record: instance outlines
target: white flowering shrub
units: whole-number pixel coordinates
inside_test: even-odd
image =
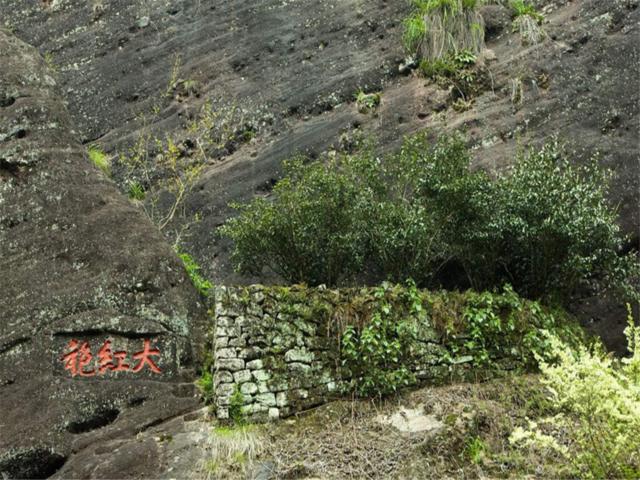
[[[629,312],[629,324],[625,331],[631,356],[621,359],[616,359],[605,353],[600,346],[571,348],[555,337],[550,338],[555,361],[540,360],[540,367],[553,404],[558,415],[530,422],[527,429],[520,427],[513,431],[510,440],[514,444],[535,449],[547,455],[564,459],[570,470],[565,474],[585,478],[640,478],[640,326],[635,326]]]

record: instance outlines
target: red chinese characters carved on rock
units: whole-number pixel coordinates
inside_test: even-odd
[[[131,366],[127,363],[127,352],[123,350],[119,351],[112,351],[110,340],[106,340],[98,352],[96,364],[88,342],[82,342],[72,339],[66,347],[70,350],[61,358],[65,369],[70,371],[72,376],[92,377],[96,375],[103,375],[108,372],[129,371],[136,373],[141,371],[146,367],[154,373],[160,374],[161,370],[151,357],[160,357],[160,349],[152,349],[150,339],[144,339],[142,350],[133,354],[132,359],[138,362]]]

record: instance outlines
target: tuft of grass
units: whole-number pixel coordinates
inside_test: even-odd
[[[516,17],[525,16],[529,16],[536,20],[537,22],[542,23],[544,20],[544,16],[536,10],[534,6],[528,3],[524,0],[511,0],[510,5]]]
[[[481,463],[488,445],[479,437],[472,437],[467,440],[464,451],[465,455],[472,463],[477,465]]]
[[[253,460],[261,453],[263,443],[260,429],[253,425],[241,425],[243,426],[229,427],[219,426],[214,429],[208,439],[208,449],[211,453],[210,458],[204,459],[203,466],[208,480],[229,478],[235,474],[243,475],[250,471]]]
[[[415,13],[403,21],[404,29],[402,40],[406,52],[413,54],[419,50],[424,40],[424,38],[427,32],[425,23],[421,14]]]
[[[546,37],[546,33],[541,26],[544,20],[544,16],[535,9],[535,7],[523,0],[510,0],[510,5],[514,13],[515,18],[513,22],[513,30],[519,32],[524,45],[534,45],[543,41]]]
[[[519,32],[521,39],[523,45],[534,45],[543,41],[547,37],[546,33],[537,20],[529,15],[523,15],[516,18],[513,23],[513,29]]]
[[[213,376],[211,372],[206,369],[202,374],[202,376],[196,380],[195,384],[199,389],[204,400],[207,405],[212,402],[214,391],[213,380]]]
[[[88,148],[88,155],[93,164],[97,166],[101,170],[108,176],[112,175],[111,174],[111,163],[108,156],[97,145],[93,145]]]
[[[408,54],[432,61],[467,49],[476,55],[484,48],[484,19],[477,9],[483,2],[479,0],[413,0],[414,11],[410,17],[405,20],[404,25],[403,43]]]
[[[146,198],[146,193],[142,185],[134,180],[129,182],[128,195],[130,199],[135,200],[142,201]]]

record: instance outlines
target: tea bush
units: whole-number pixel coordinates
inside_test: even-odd
[[[333,285],[349,283],[366,273],[366,279],[400,281],[413,277],[420,287],[492,289],[509,282],[519,294],[532,298],[549,297],[562,301],[581,290],[597,291],[620,286],[637,296],[637,288],[630,288],[629,277],[639,269],[635,252],[623,257],[618,254],[625,240],[616,222],[616,211],[607,202],[609,174],[593,165],[573,166],[557,142],[518,154],[512,170],[492,179],[482,171],[471,171],[469,152],[460,136],[444,136],[432,145],[424,134],[407,138],[399,151],[381,159],[369,145],[350,155],[340,155],[328,161],[305,164],[300,158],[286,163],[285,178],[276,185],[270,199],[259,198],[238,207],[240,215],[228,221],[221,231],[236,243],[232,258],[240,271],[259,273],[266,266],[289,281]]]

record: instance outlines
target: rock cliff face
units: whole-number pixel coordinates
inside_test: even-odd
[[[267,192],[279,175],[281,161],[297,151],[316,156],[336,145],[344,132],[356,128],[377,136],[382,148],[394,148],[402,135],[429,129],[434,133],[459,129],[465,131],[479,166],[490,169],[507,167],[519,146],[538,145],[554,134],[568,143],[574,160],[580,163],[599,153],[601,163],[616,170],[613,201],[620,205],[622,224],[637,246],[640,227],[637,130],[639,126],[638,23],[640,13],[637,0],[549,0],[536,2],[545,15],[548,38],[540,45],[523,46],[517,33],[512,32],[510,11],[503,7],[484,7],[488,47],[495,54],[486,58],[490,80],[466,112],[455,112],[446,92],[416,76],[401,76],[397,70],[404,57],[400,39],[409,2],[380,0],[218,1],[187,0],[162,2],[58,0],[36,3],[19,0],[3,0],[3,18],[19,38],[36,46],[56,68],[66,102],[83,141],[99,141],[111,153],[119,152],[146,128],[165,133],[183,132],[187,123],[206,99],[222,99],[242,106],[254,123],[263,125],[250,142],[235,147],[211,163],[188,202],[188,214],[200,213],[202,221],[191,229],[186,245],[213,280],[223,283],[254,280],[234,275],[228,258],[229,244],[215,236],[215,231],[232,213],[227,203]],[[357,89],[382,90],[382,105],[376,115],[359,114],[353,100]],[[194,94],[181,97],[170,90],[173,82],[182,79],[198,86]]]
[[[93,443],[132,434],[162,420],[198,407],[192,383],[192,369],[199,345],[193,344],[205,313],[181,263],[152,224],[118,192],[115,186],[86,157],[85,150],[75,139],[69,116],[63,105],[54,80],[38,52],[4,31],[0,31],[0,254],[0,449],[0,470],[11,477],[28,478],[52,475],[71,453],[81,452]],[[133,355],[143,351],[148,339],[151,364]],[[76,345],[79,357],[62,359]],[[121,362],[117,352],[128,352]]]
[[[238,276],[231,269],[228,243],[214,234],[232,213],[227,203],[266,194],[280,175],[282,160],[299,151],[315,157],[338,146],[342,135],[357,129],[377,137],[383,150],[396,147],[402,135],[428,130],[434,133],[463,129],[479,168],[507,168],[519,146],[538,145],[554,135],[567,142],[575,162],[585,162],[597,153],[602,164],[616,171],[612,201],[620,206],[622,227],[633,237],[629,248],[640,246],[640,163],[638,146],[640,83],[639,0],[548,0],[536,2],[545,14],[548,39],[536,46],[523,46],[511,27],[510,13],[503,7],[486,7],[488,81],[464,113],[454,110],[449,93],[417,76],[398,72],[404,57],[400,37],[409,2],[402,0],[109,0],[0,0],[0,69],[0,412],[0,471],[23,477],[51,474],[71,455],[70,465],[92,465],[90,472],[69,467],[60,475],[101,476],[99,440],[112,447],[117,440],[196,406],[187,379],[204,310],[173,253],[141,211],[117,192],[116,186],[86,159],[81,143],[98,142],[114,157],[145,131],[188,137],[187,124],[207,99],[240,105],[255,130],[254,139],[214,154],[186,203],[185,217],[200,216],[184,237],[185,249],[194,255],[209,278],[223,284],[270,280]],[[72,378],[61,360],[72,340],[87,341],[94,357],[109,338],[115,351],[138,352],[148,338],[161,351],[160,376],[146,367],[139,372],[113,372],[93,378]],[[593,298],[575,309],[615,346],[625,312]],[[360,114],[352,99],[359,88],[382,92],[382,104],[375,114]],[[107,474],[122,477],[127,468],[116,464]],[[84,462],[81,455],[92,455],[93,463]]]

